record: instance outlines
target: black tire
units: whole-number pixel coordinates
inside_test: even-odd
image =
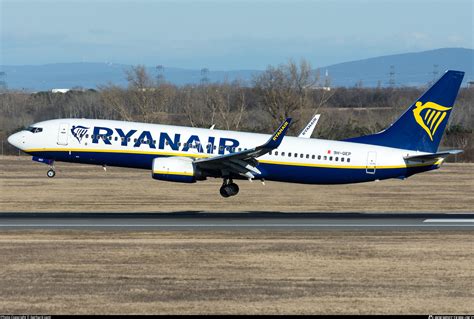
[[[51,169],[47,171],[47,175],[50,179],[51,178],[55,177],[55,171]]]
[[[220,193],[222,197],[226,198],[230,196],[231,195],[227,192],[227,188],[226,186],[222,186],[220,189]]]
[[[238,194],[239,190],[239,186],[237,184],[233,183],[230,184],[226,186],[231,189],[231,196],[234,196]]]

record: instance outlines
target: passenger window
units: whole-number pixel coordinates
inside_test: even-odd
[[[338,157],[335,157],[335,161],[338,161]]]
[[[137,138],[135,138],[134,140],[135,144],[137,142]]]
[[[219,149],[221,152],[223,150],[223,146],[220,146]]]
[[[118,141],[118,137],[116,135],[115,140],[116,141]]]
[[[300,158],[304,158],[304,154],[300,154]]]
[[[315,159],[315,155],[312,155],[312,159]]]
[[[156,140],[153,140],[153,144],[156,144]]]
[[[306,154],[306,158],[309,159],[309,154]]]
[[[318,155],[318,160],[321,160],[321,155]]]
[[[333,159],[332,155],[331,157],[330,155],[329,160],[332,161]]]
[[[90,135],[86,134],[85,138],[89,138],[89,136]]]
[[[344,162],[344,158],[341,158],[341,162]]]
[[[278,155],[278,151],[275,151],[275,155]]]
[[[347,162],[350,162],[350,158],[349,159],[348,157]]]
[[[130,136],[129,138],[128,136],[127,141],[130,142],[131,140]]]
[[[270,150],[269,155],[272,155],[272,151],[271,152]]]
[[[213,148],[214,148],[215,151],[217,148],[217,146],[215,144]]]
[[[288,154],[288,157],[291,157],[292,153],[290,151]]]
[[[281,156],[285,156],[285,152],[283,152],[282,151]]]
[[[241,152],[242,148],[238,148],[238,151]]]
[[[327,160],[327,156],[324,156],[323,159],[326,160]]]

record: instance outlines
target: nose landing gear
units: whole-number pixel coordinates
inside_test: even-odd
[[[233,180],[225,177],[222,185],[220,189],[220,195],[226,198],[228,197],[237,195],[239,191],[239,189],[238,185],[233,182]]]
[[[47,171],[47,175],[49,178],[53,178],[55,175],[55,170],[51,168]]]

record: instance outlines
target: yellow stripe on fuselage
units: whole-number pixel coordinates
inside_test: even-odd
[[[366,169],[368,166],[344,165],[321,164],[304,163],[286,162],[275,161],[263,160],[258,160],[259,163],[271,164],[280,165],[301,166],[312,167],[329,168],[346,169]],[[429,166],[433,164],[429,164],[423,163],[425,164],[417,164],[401,165],[383,166],[379,166],[375,165],[375,169],[382,169],[405,168],[410,167]]]
[[[207,158],[212,157],[211,155],[203,154],[177,153],[173,152],[145,151],[135,150],[111,150],[97,149],[53,148],[48,149],[44,148],[40,149],[30,149],[23,151],[27,153],[36,152],[88,152],[111,153],[133,154],[146,155],[173,156],[199,158]],[[289,162],[269,160],[257,160],[260,163],[275,165],[300,166],[307,167],[332,168],[339,169],[366,169],[368,166],[344,165],[325,164],[313,163],[307,163]],[[375,169],[392,169],[397,168],[418,167],[436,165],[433,163],[422,163],[418,164],[397,165],[379,166],[375,165]]]

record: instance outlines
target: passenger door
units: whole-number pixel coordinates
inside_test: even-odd
[[[57,143],[59,145],[67,145],[68,143],[68,134],[69,124],[67,123],[61,123],[59,126],[58,136]]]
[[[366,169],[366,173],[369,174],[375,174],[376,170],[376,159],[377,155],[376,152],[372,151],[371,151],[369,152],[368,152]]]

